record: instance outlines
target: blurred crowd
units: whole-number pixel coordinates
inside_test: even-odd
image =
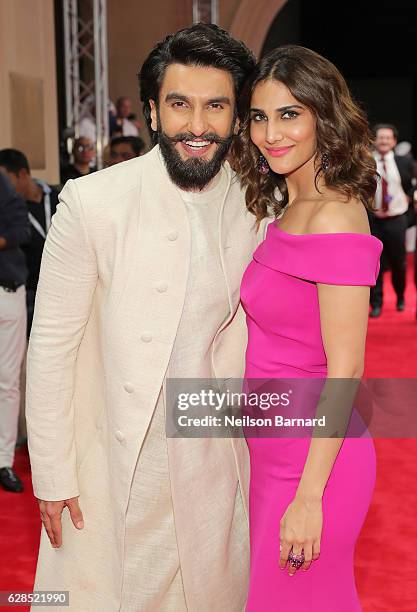
[[[145,151],[145,144],[140,135],[140,124],[132,110],[132,102],[128,97],[124,96],[117,99],[116,105],[109,101],[109,122],[110,144],[104,149],[103,159],[105,167],[142,155]],[[65,184],[66,180],[80,177],[96,170],[95,160],[96,156],[96,134],[95,107],[93,98],[88,97],[84,103],[78,131],[79,137],[74,140],[68,140],[61,155],[61,185]]]
[[[0,481],[0,486],[9,491],[18,492],[23,490],[22,482],[13,469],[14,455],[18,434],[19,413],[23,413],[20,390],[23,386],[21,379],[27,343],[31,328],[42,255],[46,237],[58,204],[58,193],[67,180],[78,178],[96,171],[96,131],[93,106],[90,102],[83,114],[80,126],[80,136],[70,143],[68,154],[61,164],[60,185],[51,185],[32,176],[28,160],[24,152],[9,148],[0,150],[0,347]],[[376,286],[371,292],[371,317],[381,317],[383,306],[383,279],[385,270],[391,269],[391,280],[397,296],[397,309],[400,313],[405,307],[404,295],[406,280],[406,245],[415,252],[415,282],[417,288],[417,251],[415,247],[416,203],[416,162],[411,153],[411,145],[406,142],[397,143],[398,135],[395,126],[380,123],[375,129],[375,144],[374,155],[380,177],[375,198],[375,211],[369,215],[371,232],[383,242],[384,248],[381,263],[381,269]],[[110,166],[145,154],[145,144],[140,135],[140,126],[132,111],[131,100],[122,96],[111,110],[109,120],[111,140],[104,154],[105,165]],[[407,234],[411,227],[414,234]],[[25,436],[24,425],[21,434]]]

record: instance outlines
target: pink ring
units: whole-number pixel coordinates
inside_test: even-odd
[[[303,552],[299,555],[295,555],[291,550],[288,556],[288,560],[289,560],[291,566],[297,568],[295,569],[299,569],[303,564],[305,560],[305,557]]]

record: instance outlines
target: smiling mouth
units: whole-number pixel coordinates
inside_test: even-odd
[[[213,142],[205,140],[186,140],[184,141],[180,141],[182,147],[187,153],[189,155],[193,157],[199,157],[204,155],[210,148]]]
[[[291,145],[289,146],[273,148],[266,148],[267,153],[272,157],[280,157],[285,155],[296,145]]]

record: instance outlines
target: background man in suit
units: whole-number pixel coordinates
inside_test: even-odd
[[[406,259],[405,236],[407,226],[414,224],[410,218],[414,213],[414,209],[409,207],[412,196],[412,179],[414,175],[414,164],[407,158],[395,155],[394,148],[397,143],[397,130],[393,125],[385,124],[380,124],[375,127],[375,151],[374,155],[377,165],[377,170],[381,178],[378,184],[375,199],[375,210],[370,215],[371,233],[381,240],[384,246],[381,258],[381,267],[375,287],[371,288],[371,317],[378,317],[381,313],[383,302],[383,274],[388,265],[391,269],[393,286],[397,296],[397,311],[403,311],[405,307],[404,296],[406,277]]]
[[[13,470],[14,454],[17,437],[20,400],[20,371],[26,345],[26,317],[25,284],[27,273],[25,257],[19,245],[30,239],[30,228],[25,202],[14,190],[4,171],[0,167],[0,485],[5,489],[12,492],[23,492],[23,484]]]
[[[29,337],[33,318],[34,306],[43,250],[47,233],[51,224],[51,220],[56,211],[58,200],[58,190],[41,180],[32,178],[28,160],[22,151],[14,149],[2,149],[0,153],[0,167],[7,175],[17,193],[24,198],[26,202],[31,231],[30,239],[22,247],[26,257],[26,263],[28,270],[28,276],[26,282],[27,326],[27,337]]]
[[[63,186],[68,179],[75,179],[88,174],[97,170],[91,164],[96,155],[96,146],[90,139],[84,136],[81,136],[74,140],[72,153],[73,155],[73,162],[61,168],[61,182]]]

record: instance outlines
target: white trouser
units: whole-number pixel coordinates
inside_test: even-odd
[[[26,295],[25,288],[22,284],[15,292],[9,292],[0,286],[0,467],[13,467],[15,445],[17,438],[18,422],[20,402],[20,371],[26,345]]]

